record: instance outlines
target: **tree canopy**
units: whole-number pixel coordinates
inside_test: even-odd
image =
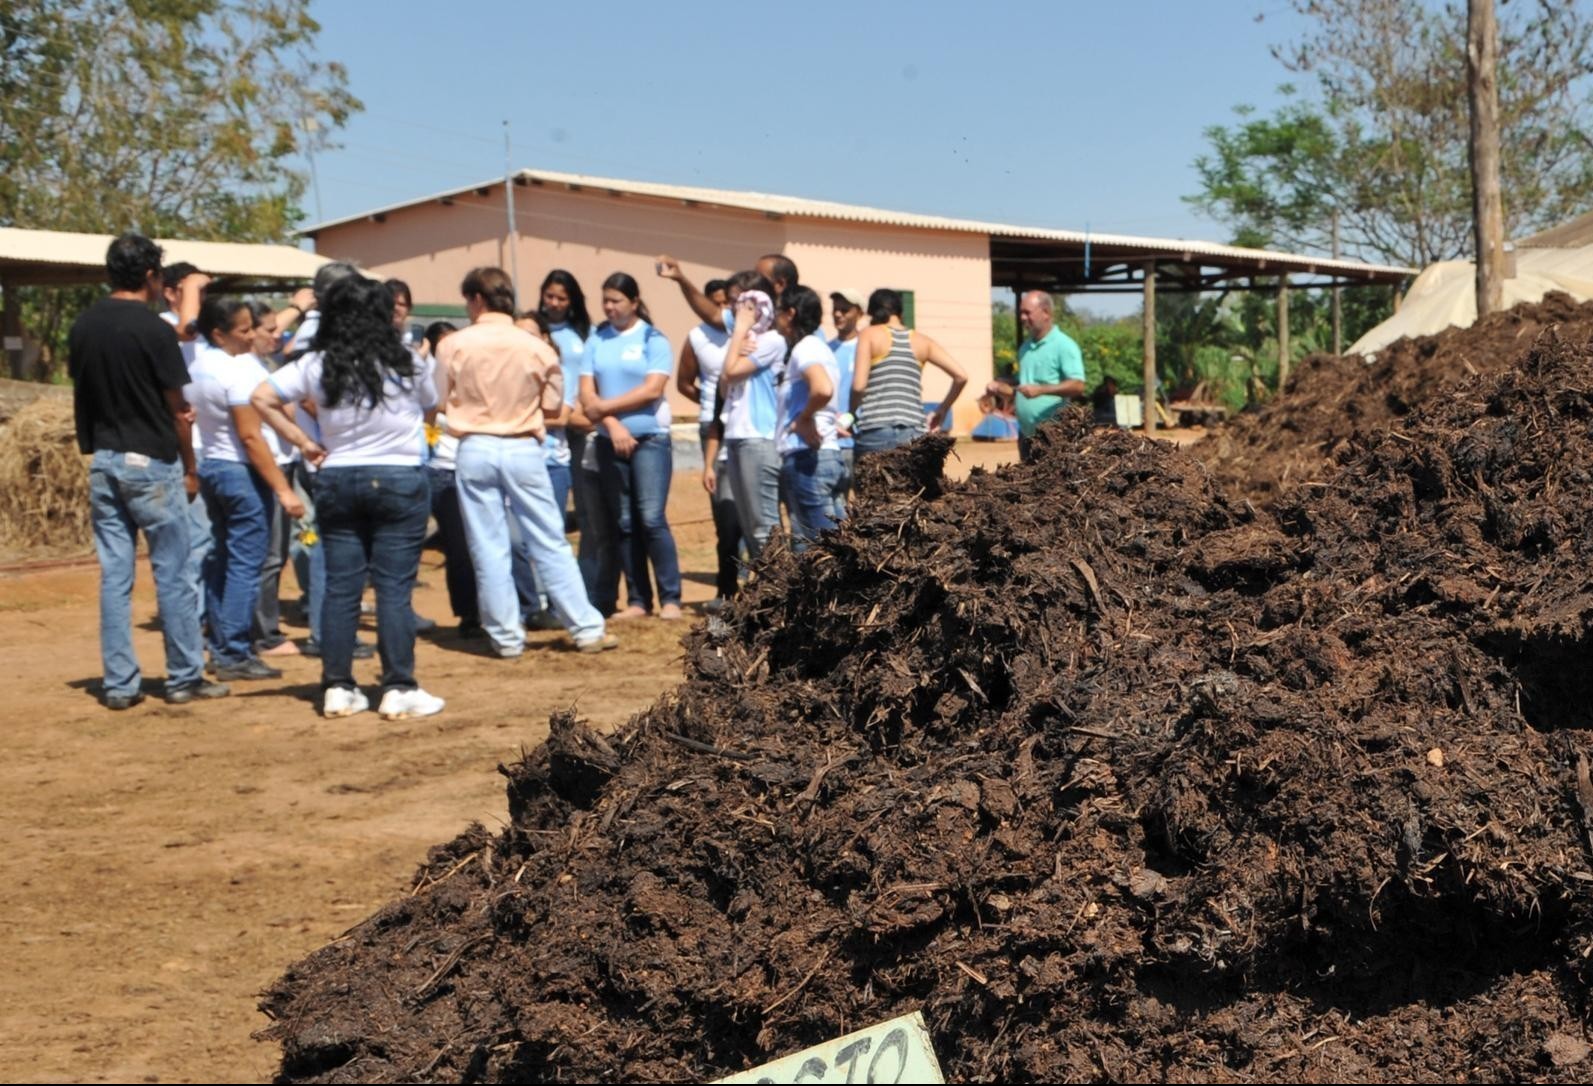
[[[1268,117],[1241,105],[1236,123],[1207,130],[1211,150],[1195,161],[1202,187],[1191,203],[1234,229],[1238,241],[1303,251],[1328,251],[1332,214],[1338,212],[1346,255],[1420,267],[1437,260],[1468,257],[1473,247],[1469,174],[1465,4],[1398,0],[1292,0],[1310,27],[1299,39],[1276,47],[1273,55],[1305,85],[1285,84],[1286,101]],[[1500,12],[1499,84],[1506,236],[1549,226],[1587,208],[1593,189],[1593,19],[1585,5],[1541,1],[1505,5]]]

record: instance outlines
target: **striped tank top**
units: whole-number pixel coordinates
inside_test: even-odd
[[[864,431],[893,426],[909,426],[921,431],[925,428],[925,418],[922,407],[922,372],[911,347],[910,331],[892,328],[890,351],[871,366],[863,400],[856,415],[856,431]]]

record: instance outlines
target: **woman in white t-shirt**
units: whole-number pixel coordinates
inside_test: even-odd
[[[404,346],[395,325],[392,294],[381,284],[357,275],[334,282],[323,299],[315,349],[274,374],[254,390],[253,402],[273,428],[319,467],[316,502],[327,580],[322,613],[323,715],[345,717],[369,707],[355,682],[352,668],[361,597],[368,577],[375,586],[382,694],[378,711],[385,720],[425,716],[441,711],[445,702],[419,688],[414,675],[415,618],[411,598],[429,517],[430,491],[425,469],[424,415],[438,405],[431,364]],[[315,404],[321,440],[315,442],[282,411],[283,405],[307,399]]]
[[[840,378],[834,354],[818,332],[823,320],[822,302],[816,291],[804,286],[789,287],[778,301],[775,325],[790,347],[779,397],[780,428],[777,442],[781,456],[781,487],[790,517],[794,547],[800,551],[823,531],[834,527],[844,514],[844,463],[837,436],[838,422],[834,396]]]
[[[739,585],[739,553],[741,534],[728,471],[723,470],[727,457],[716,430],[722,399],[719,390],[729,339],[727,331],[704,321],[689,332],[681,351],[677,374],[677,389],[687,398],[698,404],[700,445],[704,454],[704,482],[710,496],[717,542],[716,598],[709,606],[714,610],[735,595]],[[722,303],[729,297],[730,284],[724,280],[712,280],[703,287],[705,295]],[[708,461],[710,444],[717,450],[715,462]]]
[[[210,656],[219,682],[281,677],[257,656],[251,636],[262,569],[266,561],[274,506],[279,501],[289,517],[303,515],[303,506],[280,469],[276,441],[261,428],[260,416],[251,403],[251,393],[268,373],[252,352],[256,320],[248,302],[213,296],[202,305],[197,324],[203,341],[190,368],[190,381],[183,393],[195,411],[205,457],[199,465],[201,490],[211,522],[212,547],[203,564]]]

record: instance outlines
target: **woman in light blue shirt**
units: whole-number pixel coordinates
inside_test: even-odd
[[[651,562],[662,619],[680,619],[681,582],[676,545],[665,514],[672,473],[672,449],[664,397],[673,366],[669,340],[652,326],[634,278],[618,271],[603,282],[602,305],[607,320],[588,339],[581,363],[580,406],[596,428],[594,438],[608,540],[613,539],[627,583],[628,605],[617,618],[643,617],[651,613],[654,596],[647,569]]]

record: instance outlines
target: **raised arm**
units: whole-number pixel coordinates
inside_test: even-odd
[[[722,311],[687,278],[675,259],[667,255],[659,255],[656,259],[655,266],[658,276],[675,281],[688,305],[700,319],[715,328],[723,330],[725,326]]]
[[[689,336],[684,341],[680,354],[676,377],[676,387],[685,397],[695,403],[701,403],[699,364]]]

